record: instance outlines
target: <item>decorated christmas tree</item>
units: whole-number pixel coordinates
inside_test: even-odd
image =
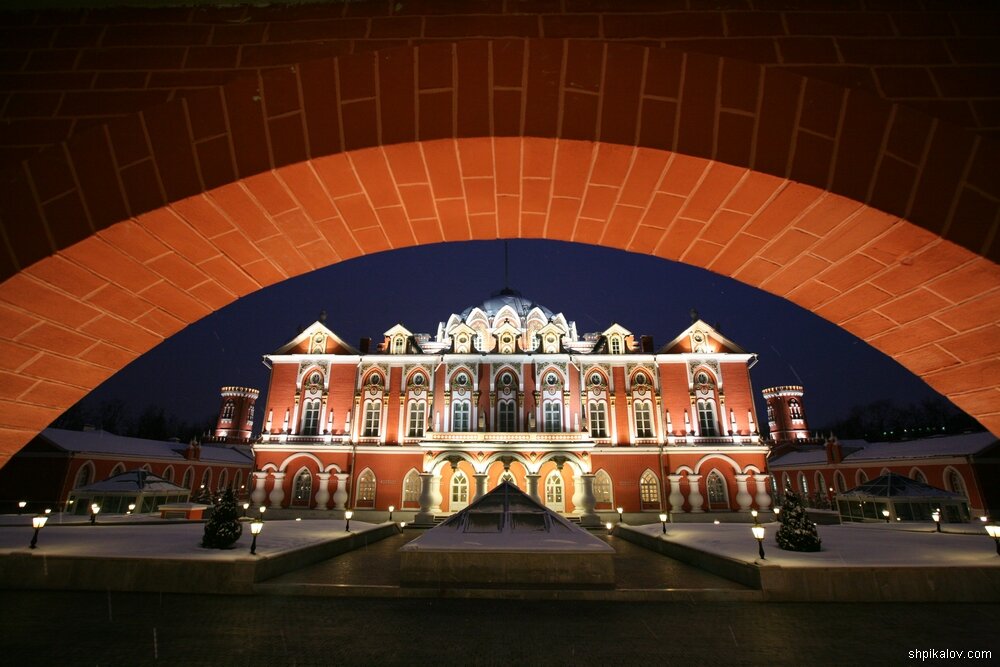
[[[242,526],[239,520],[239,513],[237,508],[235,491],[231,489],[226,489],[215,506],[211,516],[206,524],[202,543],[202,547],[213,548],[228,548],[238,540],[242,532]]]
[[[781,525],[776,535],[777,544],[781,549],[800,552],[819,551],[821,542],[814,524],[809,518],[798,495],[791,492],[786,492],[781,507],[779,519]]]

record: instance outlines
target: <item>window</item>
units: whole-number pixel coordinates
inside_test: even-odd
[[[422,387],[425,382],[425,377],[421,374],[415,374],[412,381],[415,386]]]
[[[815,481],[814,493],[818,494],[823,495],[827,488],[824,477],[820,471],[815,472],[814,483]]]
[[[966,488],[962,477],[956,469],[949,468],[946,473],[945,480],[947,489],[955,493],[961,494],[963,496],[967,496]]]
[[[594,494],[596,503],[611,505],[613,501],[612,492],[612,481],[609,474],[605,470],[600,470],[595,475],[593,483]]]
[[[364,418],[362,436],[365,437],[378,437],[380,429],[381,401],[370,401],[365,404]]]
[[[254,417],[255,410],[255,406],[251,405],[248,409],[247,418],[247,424],[252,424]]]
[[[911,472],[910,477],[916,481],[926,484],[927,482],[926,476],[924,474],[920,469],[914,468]]]
[[[635,403],[636,436],[640,438],[648,438],[653,437],[653,433],[650,402],[640,401]]]
[[[302,428],[301,433],[304,435],[318,435],[319,420],[320,402],[317,398],[316,400],[308,400],[304,402],[303,411]]]
[[[597,387],[603,385],[603,379],[600,373],[591,373],[590,382],[593,386]]]
[[[701,399],[697,401],[698,416],[699,414],[700,436],[713,437],[718,435],[714,402],[710,400]]]
[[[358,481],[358,488],[356,502],[357,506],[373,507],[374,505],[376,490],[376,478],[374,474],[370,469],[366,469],[360,475]]]
[[[294,480],[293,491],[293,503],[298,504],[303,504],[308,505],[311,497],[312,483],[312,477],[310,473],[307,469],[303,468],[297,474]]]
[[[800,472],[798,476],[798,481],[800,491],[804,496],[809,494],[807,479],[805,474]]]
[[[403,496],[402,500],[404,504],[411,503],[418,503],[421,491],[421,482],[419,474],[416,470],[412,470],[404,477],[403,488]]]
[[[426,404],[422,401],[414,401],[410,403],[408,423],[408,437],[423,437],[425,428],[425,410]]]
[[[563,494],[564,489],[563,485],[563,481],[558,471],[554,471],[546,478],[545,489],[545,504],[551,508],[561,511],[564,509]]]
[[[201,480],[201,486],[206,489],[211,489],[211,468],[206,468],[203,473]]]
[[[658,481],[652,471],[646,470],[640,478],[640,499],[643,507],[652,506],[659,506],[659,486]]]
[[[220,475],[219,481],[218,488],[221,489],[225,488],[227,484],[228,474],[227,470],[223,470]]]
[[[405,341],[402,336],[398,336],[393,339],[393,354],[402,354],[405,350]]]
[[[775,420],[773,407],[769,402],[767,405],[767,417],[768,421],[773,423]]]
[[[794,420],[802,420],[802,415],[801,406],[798,400],[793,398],[788,402],[790,417]]]
[[[232,420],[234,414],[235,408],[234,402],[230,400],[225,403],[222,413],[222,418],[224,421],[228,421]]]
[[[242,488],[242,471],[237,471],[234,477],[233,488],[239,492]],[[171,475],[172,477],[172,470]]]
[[[515,410],[515,403],[512,399],[498,402],[498,419],[497,430],[501,432],[514,432],[516,427]]]
[[[93,480],[94,471],[93,464],[88,461],[79,469],[74,483],[74,488],[78,488],[89,485]]]
[[[859,469],[856,474],[856,484],[860,485],[868,481],[868,476],[864,471]]]
[[[592,401],[589,406],[589,413],[590,431],[592,437],[602,438],[607,437],[607,424],[605,403],[602,401]]]
[[[453,411],[452,430],[456,432],[466,432],[470,431],[471,415],[471,404],[467,401],[458,401],[453,406]]]
[[[455,384],[460,387],[464,387],[468,384],[469,380],[468,375],[461,373],[456,376],[455,380]]]
[[[500,384],[505,387],[510,387],[513,383],[513,378],[512,374],[508,372],[504,372],[500,377]]]
[[[560,403],[555,401],[545,401],[543,408],[543,415],[544,419],[543,428],[544,432],[560,432],[562,428],[561,418],[562,414],[562,407]]]
[[[546,384],[550,387],[555,387],[558,383],[558,378],[555,373],[549,373],[545,379]]]
[[[162,477],[169,482],[173,482],[174,478],[174,470],[172,466],[167,466],[163,472]]]
[[[467,476],[463,472],[459,471],[452,477],[451,488],[451,495],[450,510],[460,509],[468,504],[468,490],[469,485]]]
[[[612,337],[610,341],[610,354],[621,354],[621,339],[618,337]]]
[[[193,471],[190,467],[185,472],[181,486],[190,490],[192,487],[193,475]]]
[[[109,476],[113,477],[114,476],[121,474],[125,472],[125,466],[121,463],[117,463],[113,468]]]
[[[842,492],[846,491],[846,482],[843,475],[840,471],[836,471],[834,478],[835,480],[835,485],[838,492]]]
[[[708,476],[706,482],[709,504],[719,504],[728,506],[728,497],[725,480],[722,475],[714,469]]]

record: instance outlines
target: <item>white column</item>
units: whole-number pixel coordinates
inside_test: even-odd
[[[263,504],[266,496],[265,487],[267,472],[253,472],[254,482],[254,487],[251,496],[251,500],[254,506],[258,507]]]
[[[476,501],[487,493],[488,474],[484,473],[474,473],[475,483],[475,493],[472,502]]]
[[[687,477],[689,484],[688,502],[691,508],[691,513],[700,513],[705,511],[702,508],[704,499],[699,489],[699,482],[702,476],[689,474]]]
[[[588,526],[600,525],[600,517],[595,513],[596,500],[593,488],[595,475],[587,473],[579,476],[580,484],[582,491],[580,506],[582,510],[581,525]]]
[[[284,480],[286,473],[284,472],[274,472],[274,485],[268,499],[272,508],[281,508],[284,498],[283,480]]]
[[[755,501],[759,512],[764,512],[770,508],[772,501],[768,491],[770,475],[760,474],[755,474],[754,478],[756,490]]]
[[[332,474],[325,472],[319,472],[317,475],[319,488],[315,496],[316,509],[323,510],[327,510],[330,497],[329,490],[329,480]]]
[[[680,482],[683,475],[675,474],[667,475],[670,486],[670,490],[668,500],[670,507],[670,511],[678,513],[684,512],[683,507],[684,499],[680,489]]]
[[[538,492],[538,489],[540,474],[536,473],[527,473],[526,478],[527,494],[538,502],[542,502]]]
[[[573,515],[581,515],[585,513],[583,506],[582,506],[584,494],[582,475],[574,475],[573,479],[574,483],[574,492],[571,500],[574,506]]]
[[[333,496],[334,508],[338,510],[344,510],[349,497],[347,485],[349,475],[346,473],[335,473],[334,475],[337,481],[337,487]]]
[[[440,492],[440,476],[433,473],[420,473],[419,475],[421,482],[421,491],[419,499],[420,508],[415,517],[416,523],[429,524],[433,522],[435,512],[440,510],[441,495]]]
[[[748,491],[747,484],[749,475],[745,474],[737,474],[735,477],[737,484],[737,490],[736,499],[738,506],[739,512],[749,512],[751,508],[752,498]]]

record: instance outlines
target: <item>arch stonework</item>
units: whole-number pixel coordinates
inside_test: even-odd
[[[545,238],[596,244],[701,266],[788,299],[839,325],[899,361],[995,432],[1000,432],[1000,274],[995,144],[971,132],[860,91],[729,58],[615,43],[509,39],[430,44],[311,61],[258,74],[77,133],[57,150],[44,151],[4,174],[0,213],[7,253],[0,257],[0,462],[101,381],[186,325],[252,291],[344,259],[411,245],[471,239]]]

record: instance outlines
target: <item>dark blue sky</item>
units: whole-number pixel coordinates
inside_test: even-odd
[[[547,241],[518,240],[509,242],[510,287],[576,322],[579,333],[600,331],[616,321],[636,334],[652,335],[658,348],[688,327],[692,306],[710,324],[718,323],[726,336],[761,358],[751,373],[760,415],[763,405],[759,389],[778,384],[803,384],[809,425],[819,429],[845,415],[851,406],[889,397],[903,404],[936,395],[929,387],[889,358],[821,318],[777,297],[703,270],[655,258],[591,246]],[[178,333],[104,383],[85,400],[89,404],[116,397],[125,401],[136,415],[151,403],[190,422],[215,414],[219,405],[218,387],[229,384],[257,387],[266,392],[267,372],[260,357],[283,345],[326,309],[328,326],[352,345],[365,335],[376,341],[397,321],[415,332],[435,333],[438,322],[504,287],[504,253],[502,241],[440,244],[392,251],[345,262],[295,278],[243,298]]]

